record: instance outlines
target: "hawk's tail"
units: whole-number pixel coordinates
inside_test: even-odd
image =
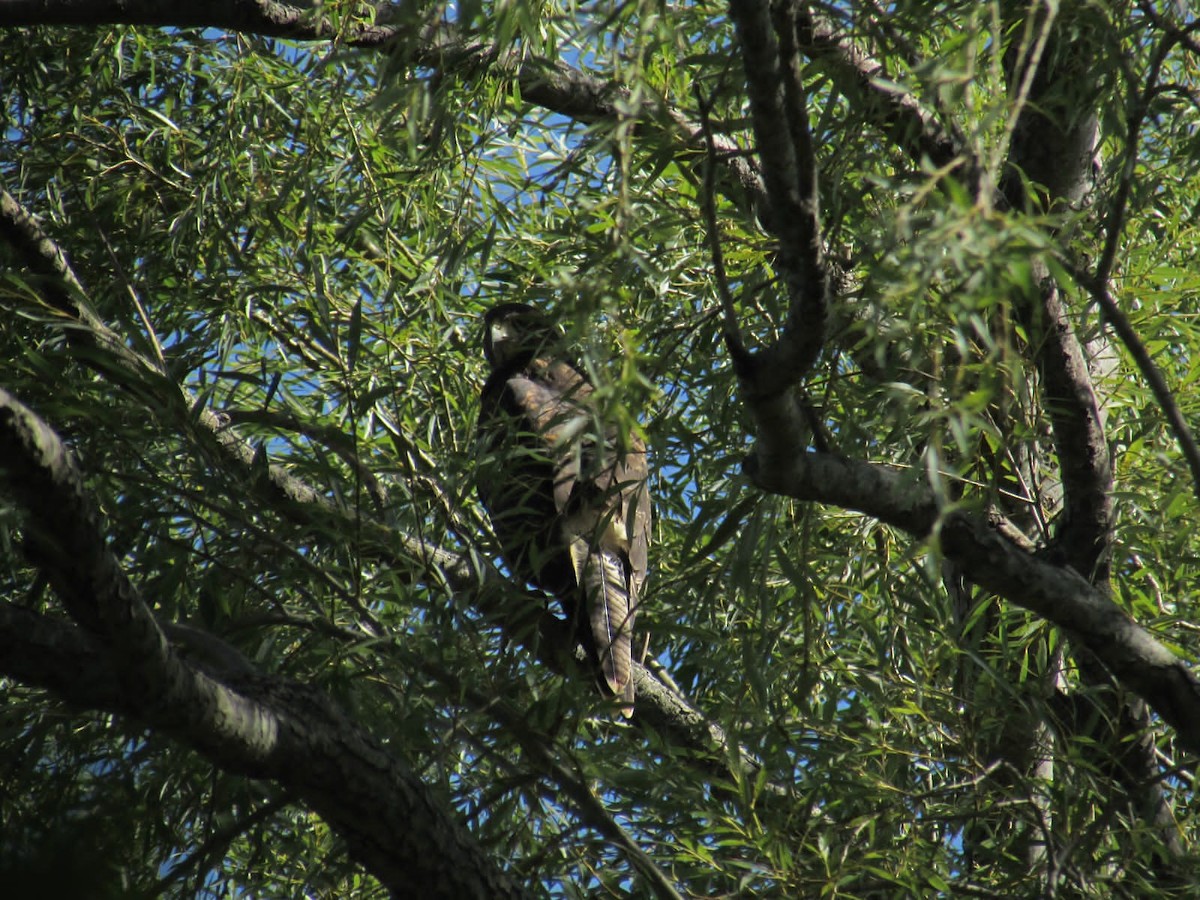
[[[597,549],[590,553],[584,568],[582,581],[585,591],[591,630],[603,677],[608,689],[623,701],[620,713],[627,718],[632,716],[635,691],[632,668],[632,641],[633,623],[636,611],[636,595],[631,594],[629,564],[622,554],[609,550]]]

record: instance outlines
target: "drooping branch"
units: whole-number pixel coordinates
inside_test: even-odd
[[[587,74],[559,60],[547,61],[525,54],[507,54],[492,43],[463,36],[451,25],[437,18],[423,23],[407,19],[381,24],[346,21],[335,24],[320,12],[320,6],[297,6],[265,0],[202,0],[184,5],[160,0],[13,0],[0,5],[0,28],[33,25],[122,25],[183,28],[210,28],[297,41],[335,42],[343,46],[388,53],[402,43],[411,63],[443,74],[468,73],[484,68],[517,81],[524,101],[584,123],[632,121],[642,133],[662,132],[684,162],[699,162],[704,145],[702,127],[666,101],[640,92],[637,99],[627,86]],[[741,148],[732,140],[716,137],[722,175],[718,187],[738,202],[747,200],[752,209],[765,210],[767,199],[761,176]]]
[[[13,196],[0,188],[0,239],[5,240],[28,270],[39,277],[38,295],[52,308],[62,314],[71,326],[63,330],[69,340],[96,352],[84,355],[85,362],[124,387],[134,383],[153,394],[158,405],[170,410],[231,468],[283,513],[304,527],[322,522],[335,524],[344,531],[356,523],[355,513],[340,508],[316,488],[277,465],[259,466],[256,449],[238,435],[226,418],[205,407],[197,408],[197,399],[187,391],[165,379],[159,364],[136,353],[93,312],[81,281],[67,261],[67,255]],[[454,590],[474,590],[482,577],[468,559],[422,539],[396,531],[374,520],[358,520],[368,554],[419,578],[428,578],[432,570]]]
[[[1159,89],[1160,72],[1172,47],[1188,38],[1184,32],[1172,27],[1167,29],[1151,56],[1145,81],[1127,104],[1127,122],[1124,151],[1117,188],[1104,223],[1105,242],[1093,275],[1077,274],[1129,353],[1154,395],[1191,471],[1194,491],[1200,499],[1200,448],[1163,374],[1155,364],[1145,345],[1120,307],[1110,288],[1111,277],[1123,231],[1128,202],[1134,186],[1136,166],[1140,154],[1142,128],[1148,116],[1151,102]]]
[[[1200,499],[1200,447],[1165,377],[1154,361],[1149,351],[1105,283],[1088,277],[1084,282],[1092,297],[1103,312],[1106,320],[1113,328],[1145,379],[1178,443],[1191,472],[1194,492]]]

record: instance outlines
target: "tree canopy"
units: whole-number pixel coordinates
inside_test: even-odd
[[[44,896],[657,897],[1191,897],[1199,872],[1193,768],[1200,746],[1200,534],[1197,197],[1200,192],[1200,26],[1182,4],[1150,2],[649,2],[291,3],[266,0],[11,0],[0,6],[4,140],[0,144],[0,640],[0,881]],[[476,491],[491,453],[477,438],[484,310],[504,301],[534,304],[561,327],[593,384],[597,418],[647,442],[655,518],[635,649],[636,713],[626,722],[562,642],[558,605],[510,576]]]

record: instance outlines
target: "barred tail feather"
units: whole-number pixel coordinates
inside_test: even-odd
[[[613,694],[624,701],[621,711],[627,719],[633,712],[634,688],[632,674],[632,629],[637,597],[631,597],[628,565],[621,555],[612,551],[598,550],[590,553],[584,576],[584,584],[587,597],[591,629],[604,680]]]

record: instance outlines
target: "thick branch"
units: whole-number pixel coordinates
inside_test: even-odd
[[[1082,347],[1071,324],[1058,287],[1041,261],[1034,261],[1033,271],[1039,277],[1040,311],[1034,330],[1036,359],[1041,377],[1043,399],[1051,422],[1064,494],[1064,517],[1055,535],[1056,543],[1072,566],[1099,584],[1107,583],[1114,514],[1112,494],[1113,472],[1102,416]]]
[[[1035,19],[1028,44],[1009,48],[1005,60],[1010,95],[1019,107],[1013,130],[1007,170],[1000,188],[1010,209],[1044,211],[1084,203],[1090,183],[1098,132],[1096,71],[1091,58],[1096,49],[1093,12],[1077,6],[1063,6],[1056,19],[1054,8],[1029,12]],[[1098,584],[1107,583],[1113,523],[1112,472],[1102,416],[1080,341],[1072,327],[1061,291],[1043,262],[1034,261],[1035,294],[1017,305],[1030,332],[1031,348],[1041,379],[1042,396],[1051,423],[1062,483],[1064,511],[1055,539],[1070,564]],[[1033,184],[1033,194],[1026,194],[1026,185]]]
[[[0,10],[0,27],[40,25],[68,25],[97,26],[117,24],[185,28],[215,28],[297,40],[341,39],[355,46],[380,46],[395,40],[411,29],[411,25],[356,25],[348,32],[336,29],[327,18],[314,13],[312,6],[295,6],[270,0],[203,0],[182,5],[168,0],[5,0]]]
[[[779,242],[776,264],[783,277],[789,302],[788,318],[777,342],[750,357],[737,360],[738,374],[748,396],[765,397],[780,394],[797,383],[813,366],[822,346],[828,310],[829,281],[823,256],[815,156],[808,121],[808,111],[795,38],[795,24],[788,9],[781,5],[773,9],[763,0],[731,0],[730,11],[741,45],[758,153],[761,157],[770,213],[765,222]]]
[[[1200,752],[1200,681],[1184,662],[1110,599],[1106,591],[1097,589],[1070,567],[1057,567],[1021,551],[977,521],[954,515],[941,528],[942,548],[948,557],[960,563],[970,578],[982,587],[1057,624],[1079,639],[1123,684],[1144,699],[1164,721],[1174,727],[1181,744],[1194,754]]]
[[[47,576],[67,610],[92,636],[67,635],[44,619],[34,629],[44,647],[80,651],[80,659],[66,669],[80,675],[81,665],[99,677],[79,688],[28,664],[23,672],[68,693],[69,699],[120,710],[178,739],[232,771],[274,779],[294,790],[346,837],[356,857],[397,893],[412,893],[417,885],[441,885],[434,897],[523,897],[523,893],[484,853],[413,772],[314,691],[303,686],[246,674],[230,674],[224,684],[180,660],[107,546],[100,523],[69,453],[49,427],[7,393],[0,389],[0,490],[25,511],[28,554]],[[6,607],[9,620],[27,615]]]
[[[644,96],[635,101],[629,89],[581,72],[557,60],[553,65],[526,60],[516,72],[523,98],[545,109],[585,122],[614,122],[630,118],[638,123],[638,131],[645,133],[657,129],[667,130],[677,146],[677,152],[685,156],[705,146],[704,126],[689,119],[670,104]],[[717,152],[717,164],[722,176],[719,187],[736,202],[740,200],[739,193],[749,199],[750,207],[769,217],[769,198],[760,173],[736,142],[714,135],[712,145]]]
[[[121,714],[131,713],[124,703],[117,675],[98,638],[64,620],[42,615],[6,602],[0,602],[0,673],[19,682],[49,690],[75,707]]]
[[[954,512],[940,515],[933,491],[911,471],[823,454],[800,453],[768,473],[751,468],[750,474],[763,489],[808,501],[816,501],[866,513],[922,539],[937,536],[946,557],[960,566],[964,575],[974,583],[1067,629],[1101,660],[1107,668],[1177,730],[1180,740],[1193,752],[1200,752],[1200,683],[1188,667],[1110,599],[1106,591],[1094,587],[1070,566],[1059,566],[1021,548],[1006,536],[1005,522],[995,515],[983,517]]]
[[[70,613],[91,632],[91,638],[67,626],[6,605],[0,620],[15,630],[0,632],[0,642],[9,644],[8,672],[63,692],[71,701],[123,712],[178,738],[233,771],[274,779],[294,790],[347,836],[359,859],[396,891],[411,891],[412,884],[446,884],[445,896],[517,896],[519,892],[483,855],[467,832],[450,820],[417,777],[313,690],[241,671],[227,671],[221,683],[179,659],[105,544],[99,520],[66,448],[44,423],[0,389],[0,458],[9,461],[0,476],[0,489],[25,510],[30,555],[48,577]],[[665,896],[675,896],[667,881],[641,854],[640,866]],[[48,664],[47,651],[78,654],[70,665]],[[407,842],[380,829],[387,824],[422,835]],[[28,646],[13,637],[27,628],[40,653],[31,657]],[[600,804],[584,790],[578,797],[590,798],[593,819]],[[77,685],[81,667],[88,672],[87,685]],[[360,764],[378,778],[358,777]],[[623,845],[637,849],[618,828]]]

